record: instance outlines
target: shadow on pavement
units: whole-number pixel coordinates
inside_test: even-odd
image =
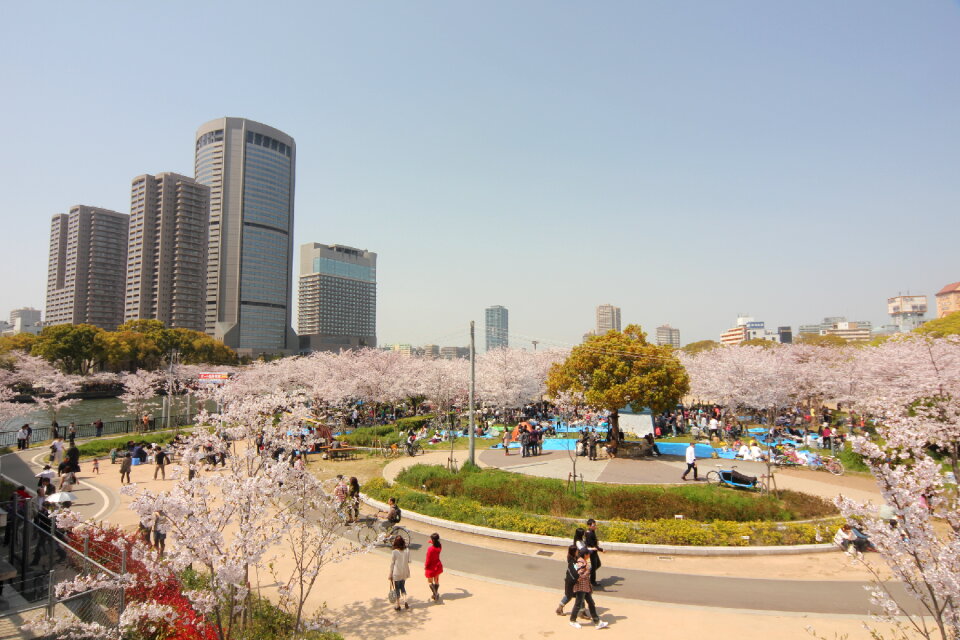
[[[465,589],[461,588],[457,589],[458,593],[443,592],[441,587],[441,599],[445,601],[450,600],[458,600],[466,598],[472,597],[471,593]]]
[[[624,577],[612,575],[597,580],[600,588],[600,593],[606,592],[615,593],[619,590],[614,588],[618,586],[624,581]]]
[[[393,606],[384,596],[366,601],[356,601],[343,607],[334,613],[340,632],[367,640],[387,640],[422,628],[428,620],[426,615],[411,615],[414,609],[420,608],[420,602],[412,603],[411,609],[400,612],[394,611]]]

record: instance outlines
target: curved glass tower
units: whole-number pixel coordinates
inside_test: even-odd
[[[205,318],[205,331],[242,354],[294,352],[298,347],[291,325],[294,196],[296,152],[293,138],[272,127],[241,118],[220,118],[206,123],[197,130],[195,153],[195,179],[210,188],[210,216]]]

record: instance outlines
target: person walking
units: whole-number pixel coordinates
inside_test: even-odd
[[[568,548],[566,563],[566,570],[564,576],[564,594],[556,610],[556,614],[560,616],[564,615],[564,606],[575,597],[573,589],[579,577],[576,566],[578,549],[577,544],[571,544]]]
[[[600,620],[592,595],[590,557],[593,555],[589,549],[578,550],[578,558],[576,563],[577,579],[573,587],[573,591],[576,599],[570,617],[570,626],[579,629],[583,626],[577,621],[577,617],[585,602],[591,618],[597,629],[602,629],[608,626],[607,622]]]
[[[347,505],[348,517],[347,523],[350,524],[356,521],[359,516],[360,494],[360,486],[357,477],[351,477],[349,481],[348,490],[348,501]]]
[[[155,466],[154,479],[155,481],[159,472],[162,480],[165,480],[165,466],[168,460],[168,454],[161,448],[159,448],[154,457]]]
[[[432,593],[432,599],[435,601],[440,601],[439,588],[439,577],[443,571],[443,566],[440,557],[442,546],[437,532],[430,535],[430,544],[427,549],[425,563],[425,576]]]
[[[389,577],[396,596],[396,602],[395,611],[401,611],[401,604],[404,609],[409,609],[405,587],[405,581],[410,578],[409,557],[409,551],[402,536],[397,535],[393,543],[393,548],[391,556],[391,561]]]
[[[123,455],[120,468],[121,484],[131,483],[131,479],[130,477],[132,466],[132,458],[130,452],[125,452]]]
[[[601,565],[599,554],[604,551],[599,545],[596,529],[597,528],[596,521],[592,518],[587,520],[587,530],[584,536],[584,546],[591,552],[590,557],[591,568],[590,571],[590,581],[593,586],[599,586],[596,576],[597,570]]]
[[[75,422],[70,422],[67,433],[67,438],[69,443],[71,447],[75,446],[75,442],[77,435],[77,428]]]
[[[696,462],[695,443],[691,441],[685,452],[685,458],[687,466],[681,478],[683,481],[687,481],[687,475],[692,469],[693,473],[693,478],[695,481],[698,479]]]
[[[505,455],[509,456],[509,444],[511,440],[511,435],[509,430],[505,425],[504,427],[502,437],[502,441],[505,453]]]
[[[94,423],[95,431],[95,436],[99,438],[102,436],[104,426],[102,421],[99,417]]]
[[[60,438],[56,438],[51,445],[51,451],[53,456],[52,461],[54,465],[58,467],[58,473],[59,471],[59,465],[63,462],[64,454],[64,443]]]

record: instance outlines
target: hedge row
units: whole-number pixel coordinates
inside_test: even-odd
[[[562,480],[530,476],[493,469],[462,470],[456,474],[439,465],[416,465],[403,470],[397,477],[397,482],[411,488],[420,489],[449,498],[466,498],[487,506],[511,507],[527,513],[565,517],[593,517],[606,520],[645,520],[672,519],[675,514],[682,514],[686,518],[701,521],[786,521],[811,519],[836,515],[835,505],[819,497],[792,491],[782,491],[777,495],[763,494],[701,484],[671,487],[649,486],[615,486],[588,482],[582,495],[571,494]]]
[[[839,521],[819,524],[715,521],[707,523],[690,520],[677,520],[672,518],[637,522],[619,521],[603,525],[601,535],[604,540],[618,542],[696,546],[763,546],[812,544],[830,539]],[[516,508],[497,506],[485,506],[474,500],[460,497],[444,497],[398,485],[391,486],[378,477],[365,485],[364,492],[372,498],[383,501],[395,496],[402,509],[453,521],[510,531],[560,537],[571,537],[578,525],[552,517],[526,513]]]

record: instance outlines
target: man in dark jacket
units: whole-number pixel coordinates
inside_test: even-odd
[[[599,586],[596,576],[597,569],[602,565],[598,554],[604,551],[599,545],[596,529],[596,521],[592,518],[587,520],[587,531],[584,537],[584,544],[591,551],[590,558],[590,581],[593,586]]]

